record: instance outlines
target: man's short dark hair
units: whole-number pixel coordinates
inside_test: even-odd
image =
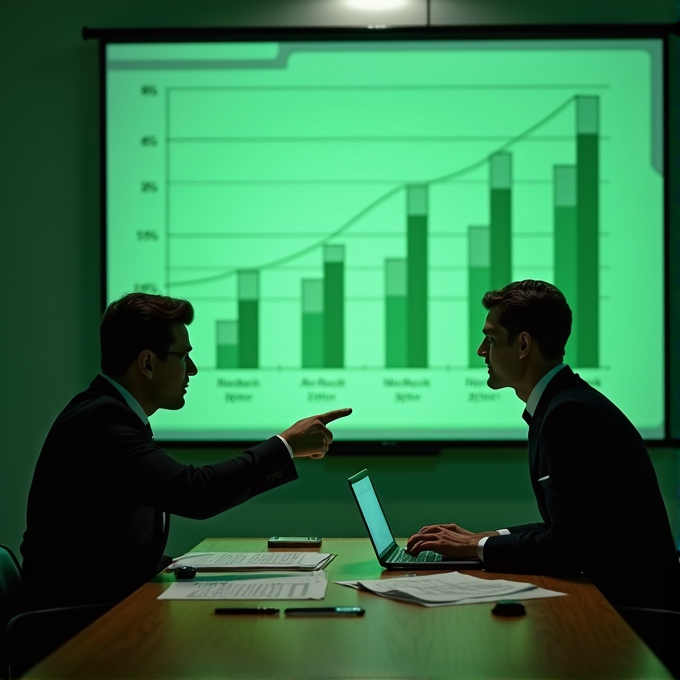
[[[129,293],[107,307],[100,326],[101,368],[103,373],[113,376],[121,376],[144,349],[155,351],[163,361],[167,358],[167,352],[176,339],[172,331],[171,325],[178,323],[189,325],[194,319],[194,308],[188,301],[165,296],[142,293]]]
[[[536,280],[526,280],[512,283],[500,289],[487,292],[483,297],[482,304],[488,310],[498,306],[499,312],[498,323],[507,330],[509,343],[513,342],[520,332],[527,331],[537,343],[542,355],[547,359],[558,359],[564,356],[566,343],[571,332],[572,320],[572,312],[563,294],[553,284]]]

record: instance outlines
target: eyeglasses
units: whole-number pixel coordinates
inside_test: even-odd
[[[154,350],[155,353],[159,355],[163,355],[165,354],[178,356],[183,363],[189,358],[189,352],[179,352],[167,350],[165,351],[158,351]]]

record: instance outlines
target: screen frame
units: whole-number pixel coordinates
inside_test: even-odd
[[[99,40],[100,168],[100,295],[102,314],[107,305],[107,171],[106,112],[107,108],[106,49],[109,44],[204,42],[382,41],[487,40],[509,41],[513,40],[642,39],[660,39],[662,47],[662,89],[664,194],[664,437],[644,440],[648,446],[656,448],[680,446],[680,376],[672,376],[680,367],[680,262],[676,263],[670,257],[680,243],[680,201],[672,199],[680,188],[680,161],[672,162],[680,147],[680,120],[674,121],[673,110],[680,108],[680,98],[672,87],[672,77],[680,72],[680,46],[677,39],[680,24],[587,24],[488,26],[430,26],[396,27],[378,25],[359,28],[314,27],[168,28],[82,28],[84,40]],[[342,441],[331,446],[330,454],[387,455],[436,455],[443,449],[516,449],[524,446],[523,440],[481,439],[453,439],[449,440],[424,440]],[[162,442],[167,448],[245,448],[255,443],[251,440],[168,440]]]

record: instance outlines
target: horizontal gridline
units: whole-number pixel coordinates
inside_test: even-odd
[[[273,232],[259,232],[207,233],[175,233],[171,232],[167,234],[171,238],[265,238],[324,238],[329,236],[325,233],[298,233],[292,232],[284,234]],[[342,239],[351,238],[404,238],[404,231],[398,232],[385,232],[344,234]],[[437,238],[459,238],[464,239],[468,237],[466,232],[450,233],[428,231],[428,237]],[[553,237],[552,231],[547,232],[512,232],[513,237]],[[597,236],[602,237],[611,236],[610,232],[599,231]]]
[[[412,137],[404,136],[377,137],[373,136],[348,136],[334,135],[332,136],[312,136],[306,137],[296,136],[274,137],[265,136],[253,137],[166,137],[165,141],[171,143],[237,143],[260,142],[307,142],[332,141],[343,142],[353,141],[383,143],[388,142],[416,142],[448,141],[463,142],[506,142],[515,138],[509,135],[486,136],[482,135],[448,136],[416,136]],[[574,135],[532,136],[523,141],[544,143],[549,142],[573,142]],[[611,136],[599,136],[600,141],[612,141]]]
[[[404,91],[471,90],[577,90],[587,89],[591,90],[604,91],[611,89],[611,85],[594,83],[586,84],[582,83],[562,84],[547,83],[539,84],[517,84],[499,83],[482,85],[474,84],[448,85],[309,85],[291,85],[213,86],[171,86],[167,88],[168,94],[172,94],[176,92],[223,91],[335,91],[358,90],[372,91],[379,90]]]

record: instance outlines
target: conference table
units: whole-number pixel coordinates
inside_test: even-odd
[[[403,574],[381,570],[368,539],[325,538],[320,551],[338,555],[326,568],[328,585],[325,601],[160,601],[156,598],[176,579],[171,573],[160,574],[30,670],[24,677],[34,679],[176,679],[247,678],[251,679],[362,678],[487,678],[616,678],[671,678],[669,672],[586,578],[561,579],[544,576],[521,576],[473,571],[465,572],[479,577],[526,581],[568,596],[525,600],[526,615],[503,618],[492,614],[492,603],[429,607],[394,600],[333,583],[337,580],[389,578]],[[284,607],[362,606],[365,617],[284,617]],[[266,539],[246,539],[205,539],[194,551],[266,552]],[[279,615],[215,615],[215,607],[241,606],[274,606],[282,609]]]

